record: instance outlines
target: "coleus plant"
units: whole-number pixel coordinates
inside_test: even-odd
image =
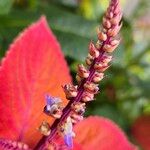
[[[0,150],[47,150],[60,149],[58,150],[72,149],[79,150],[77,149],[89,150],[94,149],[99,150],[108,150],[112,149],[119,150],[133,150],[137,148],[129,142],[120,128],[111,121],[103,117],[93,116],[87,118],[83,118],[87,102],[92,101],[99,90],[98,82],[102,80],[104,76],[104,71],[109,68],[109,63],[112,59],[111,53],[116,49],[120,41],[117,36],[118,33],[121,27],[121,23],[120,23],[122,15],[118,0],[111,0],[111,1],[104,17],[102,26],[98,32],[98,40],[96,44],[90,41],[89,48],[89,53],[86,59],[87,68],[83,65],[79,65],[76,78],[79,85],[73,86],[67,65],[58,42],[52,33],[47,24],[45,17],[43,17],[38,21],[29,27],[21,34],[19,36],[10,47],[5,58],[2,59],[0,70],[0,111],[1,115],[0,120]],[[46,100],[46,105],[45,103],[44,96]]]

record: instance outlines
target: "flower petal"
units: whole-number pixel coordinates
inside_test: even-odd
[[[111,149],[120,150],[135,150],[136,148],[129,142],[128,141],[126,137],[119,127],[111,121],[105,118],[101,117],[93,116],[95,117],[89,117],[76,125],[75,128],[76,138],[75,138],[77,142],[81,145],[82,145],[84,150],[92,150],[90,149],[99,150],[113,150]]]
[[[69,148],[73,148],[73,142],[72,135],[70,134],[66,134],[65,136],[64,134],[64,139],[65,143]]]
[[[70,144],[70,139],[66,139],[69,140],[68,143],[68,144],[64,141],[64,137],[62,137],[59,135],[54,138],[56,139],[52,139],[54,140],[50,143],[46,145],[49,146],[47,148],[51,149],[49,148],[53,149],[51,148],[55,149],[70,150],[83,150],[81,145],[79,144],[73,139],[73,142],[72,140]],[[69,138],[71,138],[70,136]]]
[[[61,97],[65,103],[67,102],[61,86],[62,85],[71,81],[68,68],[63,55],[60,48],[59,44],[47,24],[45,17],[42,17],[39,21],[35,23],[28,28],[21,34],[19,36],[10,47],[5,58],[2,60],[2,64],[0,68],[0,115],[1,113],[0,122],[0,138],[9,138],[13,140],[18,140],[26,143],[30,145],[34,145],[41,136],[37,129],[42,121],[47,120],[52,121],[52,118],[48,117],[43,113],[43,109],[45,105],[45,101],[44,96],[48,93],[53,96]]]
[[[144,115],[146,116],[142,116],[137,119],[134,123],[134,124],[132,128],[132,133],[134,137],[137,141],[142,147],[144,150],[150,150],[150,115]]]

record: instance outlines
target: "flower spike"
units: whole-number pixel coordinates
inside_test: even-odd
[[[100,82],[104,77],[104,72],[108,69],[110,65],[108,64],[111,62],[112,58],[111,53],[116,49],[120,42],[117,38],[119,32],[122,25],[120,22],[121,20],[122,15],[119,0],[111,0],[108,8],[103,18],[102,26],[99,30],[97,35],[98,39],[96,43],[90,42],[89,47],[89,52],[85,62],[87,64],[87,68],[83,65],[78,65],[78,69],[76,78],[78,83],[78,86],[68,85],[63,86],[64,91],[68,100],[70,100],[66,107],[62,110],[62,114],[60,118],[55,120],[51,127],[51,132],[49,136],[45,137],[42,138],[37,145],[35,149],[36,150],[42,150],[42,145],[43,147],[44,142],[49,141],[50,143],[57,133],[59,133],[58,128],[61,124],[63,124],[67,125],[67,134],[65,134],[65,141],[67,145],[72,147],[72,125],[70,129],[70,125],[75,124],[83,119],[83,114],[85,111],[85,103],[94,100],[94,96],[99,92],[98,82]],[[51,107],[50,105],[50,111],[51,109],[52,105]],[[68,129],[69,127],[69,131],[68,133]]]

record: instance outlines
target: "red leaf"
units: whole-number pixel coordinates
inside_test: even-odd
[[[21,142],[13,141],[5,139],[0,139],[0,150],[31,150],[28,145],[25,144]]]
[[[0,138],[9,138],[13,140],[20,140],[28,144],[33,146],[38,140],[41,136],[37,129],[43,120],[52,121],[52,118],[48,117],[42,113],[45,104],[44,95],[49,93],[53,96],[57,96],[62,98],[66,102],[64,94],[61,88],[62,84],[70,82],[71,80],[68,69],[59,45],[56,39],[53,34],[50,30],[44,17],[42,17],[39,21],[32,25],[21,34],[10,47],[5,58],[3,59],[2,64],[0,70],[0,115]]]
[[[137,119],[134,123],[133,127],[132,128],[132,133],[134,137],[137,141],[143,148],[145,150],[150,150],[150,115],[144,115],[146,116],[142,116]]]
[[[118,150],[135,150],[136,148],[129,142],[124,134],[118,126],[109,120],[101,117],[96,117],[89,117],[76,125],[75,127],[76,137],[76,141],[81,145],[82,145],[84,150],[113,150],[111,149]]]

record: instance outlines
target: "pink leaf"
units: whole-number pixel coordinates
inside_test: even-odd
[[[76,125],[75,127],[76,137],[76,141],[82,146],[84,150],[124,150],[134,150],[137,148],[131,144],[127,139],[122,130],[115,124],[111,121],[105,118],[94,116],[96,117],[89,117]]]
[[[31,150],[28,145],[25,144],[21,142],[13,141],[4,139],[0,139],[0,150]]]
[[[10,47],[5,58],[3,59],[2,64],[0,70],[0,115],[0,138],[9,138],[13,140],[18,140],[26,143],[33,146],[40,139],[41,135],[37,130],[37,129],[42,121],[45,120],[53,121],[53,119],[43,114],[43,108],[45,104],[44,96],[48,93],[53,96],[57,96],[62,98],[66,104],[66,100],[64,94],[60,86],[65,83],[71,82],[69,71],[60,47],[56,39],[47,24],[45,17],[42,17],[39,21],[32,25],[28,28],[21,34],[19,36]]]

